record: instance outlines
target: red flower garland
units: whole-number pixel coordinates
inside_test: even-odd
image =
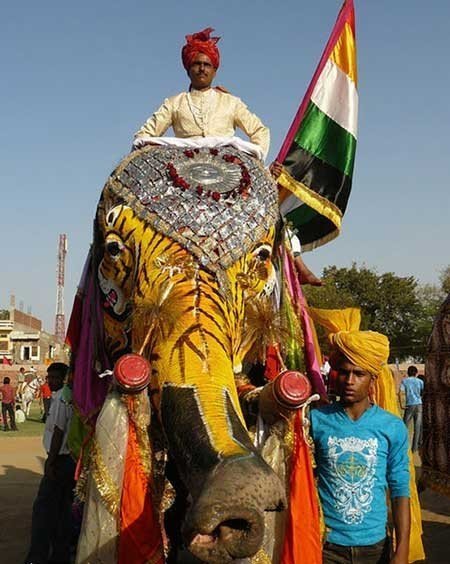
[[[241,168],[241,176],[238,189],[231,192],[231,196],[236,198],[239,193],[245,200],[248,196],[249,189],[251,182],[251,177],[243,161],[237,156],[230,154],[226,154],[221,158],[226,162],[236,164]],[[179,175],[177,170],[173,163],[169,162],[166,166],[170,180],[172,181],[173,185],[184,191],[191,187],[187,181]],[[208,197],[212,197],[215,201],[219,201],[223,195],[216,191],[204,191],[203,185],[197,185],[195,189],[199,197],[205,193]],[[188,150],[182,151],[187,158],[194,158],[196,153],[199,153],[199,149]],[[211,147],[210,154],[217,157],[219,150]]]

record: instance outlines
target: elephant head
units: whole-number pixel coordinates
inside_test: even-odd
[[[140,352],[150,359],[152,368],[151,392],[178,475],[188,494],[189,504],[183,528],[185,542],[191,552],[203,561],[224,562],[247,557],[257,552],[263,536],[265,511],[281,510],[285,502],[281,482],[256,451],[245,427],[235,384],[235,375],[240,373],[245,355],[252,344],[245,333],[245,308],[248,301],[261,299],[273,287],[275,276],[271,259],[278,211],[276,187],[260,163],[232,148],[189,150],[161,147],[147,147],[128,156],[112,174],[103,191],[96,217],[96,253],[98,281],[103,298],[105,338],[110,357],[114,361],[128,351]]]

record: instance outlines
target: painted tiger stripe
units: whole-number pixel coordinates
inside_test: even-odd
[[[213,338],[219,346],[224,352],[227,356],[230,352],[223,342],[223,340],[220,340],[218,335],[204,328],[203,330],[205,334],[210,336],[212,340]]]

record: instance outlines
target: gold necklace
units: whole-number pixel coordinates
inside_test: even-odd
[[[200,99],[205,98],[206,100],[206,95],[208,96],[207,103],[208,106],[206,111],[202,112],[201,108],[198,108],[194,103],[190,92],[187,93],[187,102],[195,123],[202,132],[203,136],[205,136],[206,127],[209,121],[209,116],[212,103],[212,97],[215,91],[211,88],[205,96],[201,95]]]

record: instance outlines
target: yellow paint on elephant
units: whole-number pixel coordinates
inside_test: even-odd
[[[226,456],[247,454],[247,450],[233,437],[226,407],[227,393],[244,426],[234,381],[233,367],[239,366],[246,352],[242,347],[246,299],[254,299],[275,281],[271,257],[275,229],[271,228],[251,252],[245,255],[224,273],[225,282],[219,285],[218,277],[199,267],[198,262],[179,244],[153,229],[128,206],[115,204],[113,191],[106,187],[98,210],[97,225],[104,252],[99,269],[100,287],[106,296],[105,311],[105,328],[110,349],[117,353],[143,349],[151,358],[154,386],[161,388],[166,384],[195,387],[195,397],[212,445],[217,452]],[[124,347],[124,335],[129,340]]]

